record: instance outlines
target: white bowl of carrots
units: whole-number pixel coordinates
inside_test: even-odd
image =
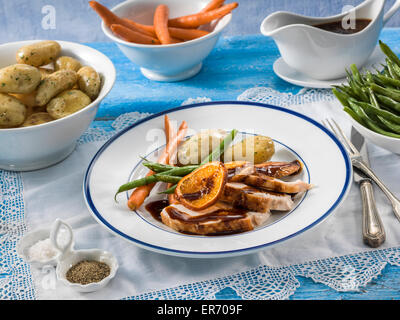
[[[231,12],[239,5],[235,2],[227,3],[223,0],[130,0],[120,4],[111,10],[95,1],[89,1],[90,5],[99,15],[103,21],[102,28],[105,35],[115,42],[123,53],[133,62],[139,66],[143,75],[151,80],[168,82],[179,81],[193,77],[202,69],[202,62],[211,52],[218,40],[224,28],[229,24],[232,16]]]

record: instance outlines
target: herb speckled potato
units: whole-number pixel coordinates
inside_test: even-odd
[[[16,64],[0,69],[0,92],[5,93],[30,93],[36,89],[39,84],[41,80],[41,73],[37,68],[23,64]]]
[[[79,90],[70,90],[63,92],[49,102],[47,106],[47,112],[55,119],[59,119],[65,117],[78,111],[82,109],[91,103],[91,100],[86,94]]]
[[[257,164],[269,161],[275,152],[275,148],[273,140],[271,138],[264,136],[251,136],[235,144],[228,148],[224,154],[224,161],[248,161]]]
[[[42,80],[46,77],[54,72],[54,70],[53,69],[45,68],[39,68],[39,70],[41,74],[41,78]]]
[[[44,41],[38,42],[33,44],[21,47],[17,52],[16,58],[18,63],[25,64],[37,67],[49,64],[49,63],[54,62],[59,55],[61,51],[61,46],[55,41]]]
[[[77,73],[71,70],[61,70],[53,73],[49,75],[43,79],[37,90],[36,101],[38,106],[43,106],[47,104],[51,99],[63,91],[71,89],[76,83],[78,78]]]
[[[38,125],[49,122],[55,120],[46,112],[37,112],[39,113],[34,113],[28,116],[22,125],[22,127],[26,127]]]
[[[76,72],[78,72],[81,67],[82,67],[80,62],[75,59],[71,57],[65,56],[64,56],[57,58],[57,60],[55,62],[55,71],[62,70],[72,70]]]
[[[11,128],[19,126],[24,122],[26,115],[26,107],[16,98],[7,94],[0,93],[0,128]]]
[[[79,88],[93,100],[95,100],[99,94],[101,87],[101,79],[99,75],[95,69],[91,67],[87,66],[85,66],[78,71],[78,82]]]

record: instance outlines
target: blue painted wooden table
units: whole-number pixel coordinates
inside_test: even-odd
[[[202,71],[194,78],[179,83],[160,83],[149,81],[141,75],[139,68],[127,59],[113,43],[94,43],[88,44],[101,51],[111,58],[117,70],[117,80],[113,89],[101,105],[94,126],[101,127],[107,129],[115,118],[124,113],[133,111],[153,113],[181,105],[186,100],[190,98],[206,97],[214,101],[221,100],[234,100],[247,89],[257,86],[269,87],[282,92],[297,93],[303,88],[286,83],[273,74],[272,64],[280,55],[272,40],[258,35],[229,37],[221,39],[218,45],[205,61]],[[400,267],[387,266],[379,277],[357,292],[347,292],[341,293],[307,278],[298,279],[301,285],[290,299],[400,299]],[[392,47],[396,52],[400,54],[400,42],[399,29],[385,29],[380,38]],[[217,299],[239,299],[233,290],[225,289],[217,295]]]

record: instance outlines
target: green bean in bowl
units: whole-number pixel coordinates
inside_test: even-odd
[[[386,56],[386,60],[381,71],[377,70],[375,72],[359,70],[356,65],[351,65],[347,73],[347,84],[336,86],[332,89],[333,93],[343,106],[343,110],[348,114],[355,128],[363,135],[372,142],[390,151],[400,154],[400,60],[396,54],[392,51],[388,45],[380,41],[379,44],[382,51]]]

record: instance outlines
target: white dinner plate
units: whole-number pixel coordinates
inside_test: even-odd
[[[328,80],[321,80],[313,79],[306,75],[290,67],[281,57],[276,60],[273,66],[273,69],[276,75],[282,79],[288,82],[299,86],[313,88],[331,88],[335,85],[340,85],[347,82],[345,77],[340,79]],[[385,56],[378,45],[375,49],[370,57],[362,68],[367,70],[374,71],[374,67],[379,70],[383,68],[380,64],[385,62]]]
[[[330,132],[317,122],[301,114],[285,108],[257,103],[243,102],[211,102],[184,106],[154,115],[138,122],[119,133],[106,143],[97,153],[88,167],[84,181],[84,196],[89,210],[99,223],[115,234],[143,248],[170,255],[193,257],[224,257],[250,253],[270,246],[293,237],[307,230],[321,222],[339,206],[347,195],[350,185],[352,170],[350,161],[342,145]],[[144,205],[135,212],[130,211],[126,205],[128,193],[119,195],[117,204],[114,200],[114,195],[119,186],[135,178],[143,177],[147,171],[141,163],[144,156],[152,160],[156,159],[155,151],[160,149],[166,144],[163,132],[164,124],[164,115],[179,123],[185,119],[189,126],[188,135],[206,129],[221,129],[230,130],[235,128],[244,133],[270,136],[275,142],[276,152],[272,160],[288,161],[298,159],[304,163],[304,169],[299,178],[316,186],[296,201],[296,206],[291,212],[276,214],[265,224],[252,231],[232,235],[218,236],[206,236],[188,235],[176,232],[156,220],[145,210]],[[154,190],[147,202],[159,199],[158,190]]]

